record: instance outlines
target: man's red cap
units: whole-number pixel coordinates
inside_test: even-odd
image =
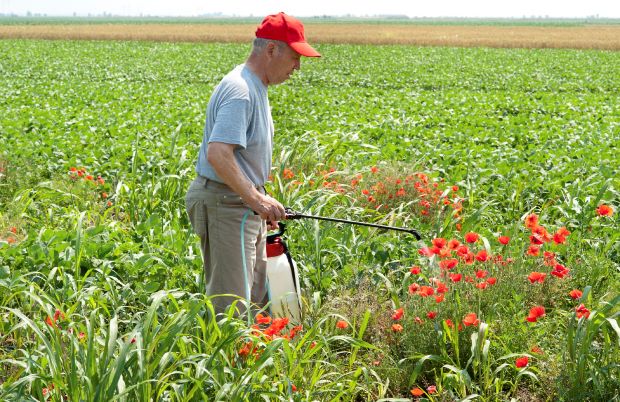
[[[256,31],[256,37],[261,38],[281,41],[286,43],[295,51],[302,56],[311,57],[320,57],[321,55],[305,41],[303,24],[295,18],[280,12],[280,13],[266,16]]]

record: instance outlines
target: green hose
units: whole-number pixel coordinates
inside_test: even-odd
[[[245,223],[248,216],[254,211],[248,210],[244,215],[241,222],[240,229],[241,250],[241,254],[243,270],[245,286],[246,295],[246,299],[248,304],[247,309],[247,313],[248,327],[252,326],[252,321],[250,312],[251,296],[249,283],[248,278],[246,260],[245,252],[244,231]]]

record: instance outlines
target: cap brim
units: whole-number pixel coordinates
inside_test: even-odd
[[[289,43],[289,45],[294,51],[303,56],[308,57],[321,57],[321,54],[319,53],[306,42],[296,42],[292,43]]]

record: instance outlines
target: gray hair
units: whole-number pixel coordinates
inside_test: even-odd
[[[255,38],[253,42],[252,52],[252,55],[255,55],[259,53],[266,48],[267,44],[270,42],[274,42],[280,50],[284,49],[287,45],[286,43],[282,41],[262,38]]]

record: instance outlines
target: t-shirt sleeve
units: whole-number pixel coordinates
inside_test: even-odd
[[[249,100],[243,99],[228,99],[221,104],[218,109],[215,118],[215,122],[208,142],[219,142],[238,145],[246,149],[247,135],[247,131],[249,123],[250,107]]]

